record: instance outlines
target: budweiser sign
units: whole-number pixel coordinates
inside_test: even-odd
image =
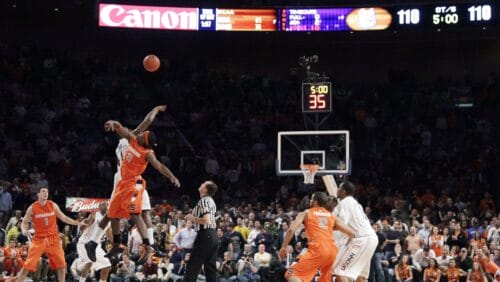
[[[103,202],[109,201],[107,199],[91,198],[66,197],[66,207],[67,211],[72,212],[94,212],[100,210],[100,204]]]
[[[198,30],[198,8],[170,7],[139,6],[131,5],[108,4],[99,4],[99,26],[108,27],[137,28],[175,30]]]

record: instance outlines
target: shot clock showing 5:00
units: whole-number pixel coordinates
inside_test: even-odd
[[[324,112],[331,112],[331,99],[332,101],[331,92],[331,82],[314,82],[312,83],[302,83],[302,106],[303,112],[307,113]]]

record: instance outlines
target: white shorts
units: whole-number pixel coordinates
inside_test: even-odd
[[[96,262],[93,262],[88,258],[86,249],[85,248],[85,243],[83,242],[78,242],[77,245],[77,249],[78,259],[77,268],[80,272],[84,266],[88,263],[92,263],[91,269],[100,270],[106,267],[110,267],[111,263],[109,259],[105,257],[105,253],[106,254],[99,244],[96,249]]]
[[[151,210],[151,206],[149,194],[147,190],[148,189],[144,189],[143,196],[142,194],[142,199],[141,210]],[[120,172],[117,171],[114,176],[114,182],[113,191],[111,197],[112,197],[114,193],[114,189],[115,189],[118,183],[121,179],[121,175]]]
[[[337,276],[342,276],[355,280],[359,277],[369,278],[370,266],[371,260],[378,244],[378,239],[377,235],[370,235],[368,236],[353,238],[348,244],[341,248],[341,249],[334,264],[334,274]]]

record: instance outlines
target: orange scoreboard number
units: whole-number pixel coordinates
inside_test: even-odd
[[[332,108],[331,107],[332,98],[331,83],[329,82],[313,82],[309,83],[302,83],[302,109],[304,113],[327,112],[331,112]]]

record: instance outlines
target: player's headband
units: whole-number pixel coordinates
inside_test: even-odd
[[[149,147],[150,146],[149,141],[149,137],[150,131],[145,131],[144,133],[145,145]]]

